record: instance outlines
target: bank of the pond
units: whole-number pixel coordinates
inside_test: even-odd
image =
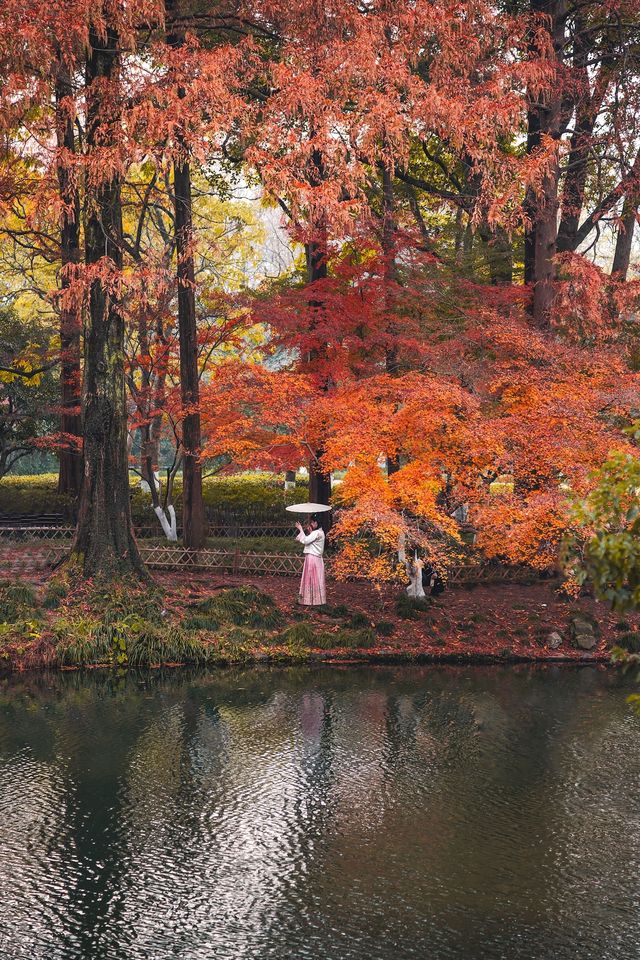
[[[588,598],[576,602],[566,597],[551,582],[532,585],[491,585],[447,590],[439,597],[414,605],[392,587],[377,588],[365,583],[330,584],[329,605],[316,609],[298,607],[296,582],[288,578],[254,578],[166,573],[157,576],[154,589],[133,590],[124,583],[104,590],[90,583],[80,590],[68,572],[65,576],[0,584],[0,663],[7,670],[20,671],[50,667],[65,669],[100,666],[138,667],[194,663],[212,666],[240,663],[361,662],[397,663],[402,662],[606,662],[614,645],[639,650],[638,618],[620,619],[604,604]]]

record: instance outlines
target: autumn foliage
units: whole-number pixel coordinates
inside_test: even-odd
[[[154,507],[169,510],[172,479],[183,470],[185,543],[199,547],[204,540],[201,471],[263,467],[279,472],[309,466],[314,476],[334,477],[336,573],[363,573],[381,580],[399,577],[398,547],[415,548],[442,570],[474,551],[512,563],[552,567],[574,522],[571,504],[591,490],[593,473],[613,450],[634,457],[640,351],[636,328],[640,283],[634,276],[633,240],[640,190],[637,150],[637,64],[638,2],[556,4],[386,0],[366,5],[350,0],[232,0],[222,4],[184,0],[5,0],[0,11],[0,209],[8,294],[19,313],[46,313],[47,346],[3,349],[0,378],[26,380],[38,366],[59,376],[59,403],[47,409],[60,423],[31,441],[59,451],[62,482],[80,496],[79,550],[94,574],[104,553],[114,565],[141,571],[127,513],[127,472],[134,469],[151,485]],[[164,485],[158,497],[152,475],[162,466]]]

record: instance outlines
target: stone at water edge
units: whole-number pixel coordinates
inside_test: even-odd
[[[547,637],[546,642],[546,646],[551,649],[554,650],[558,649],[564,641],[563,635],[558,631],[552,631]]]
[[[585,614],[578,614],[572,618],[570,625],[571,638],[574,646],[580,649],[587,651],[591,650],[597,645],[598,639],[598,626],[596,620]]]

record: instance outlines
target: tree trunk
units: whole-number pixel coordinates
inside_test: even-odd
[[[181,400],[184,413],[182,423],[183,461],[183,546],[193,549],[200,549],[205,545],[206,531],[202,485],[202,470],[200,461],[201,441],[201,425],[199,407],[199,383],[194,264],[192,250],[192,207],[190,170],[188,162],[179,162],[174,165],[175,214],[178,287],[178,313],[181,385]]]
[[[577,246],[577,237],[583,205],[588,172],[589,146],[593,133],[595,118],[583,115],[577,118],[575,131],[572,136],[562,199],[562,210],[558,234],[558,252],[573,252]]]
[[[611,274],[619,280],[626,281],[630,264],[633,238],[637,214],[637,197],[630,196],[625,199],[623,209],[621,223],[618,230]]]
[[[331,496],[331,475],[322,471],[321,462],[324,451],[319,448],[310,459],[309,466],[309,500],[316,503],[329,504]],[[310,284],[326,278],[328,274],[326,258],[326,243],[313,241],[307,243],[305,248],[307,271],[307,279]],[[310,357],[310,362],[317,358],[317,350]],[[323,389],[328,389],[328,384],[325,384]],[[316,306],[319,304],[311,302]]]
[[[536,220],[536,197],[532,188],[528,188],[525,195],[524,204],[524,211],[528,221],[528,225],[525,229],[524,244],[524,281],[526,285],[533,285],[535,272]],[[540,128],[539,99],[530,105],[527,114],[527,155],[533,154],[540,147]]]
[[[556,276],[555,257],[557,250],[557,226],[559,166],[555,162],[543,179],[542,191],[537,200],[534,255],[533,318],[537,326],[543,328],[550,326],[554,295],[554,287]]]
[[[100,273],[91,282],[84,334],[83,449],[83,480],[73,553],[81,562],[85,576],[111,578],[134,573],[142,577],[146,576],[132,530],[129,495],[124,359],[124,322],[117,296],[117,275],[122,267],[122,232],[121,181],[118,173],[112,172],[109,177],[87,190],[85,226],[85,257],[88,268],[99,264]],[[118,35],[109,28],[103,40],[91,26],[86,67],[87,104],[86,143],[88,154],[117,141],[119,124],[118,96],[112,96],[119,66]]]
[[[183,543],[186,548],[201,549],[206,543],[206,524],[203,499],[202,470],[200,458],[202,442],[199,403],[199,377],[194,264],[191,173],[187,146],[179,130],[175,135],[180,156],[174,161],[174,206],[178,291],[178,316],[181,384],[183,460]],[[168,30],[167,39],[169,46],[179,47],[184,41],[184,32]],[[176,0],[166,0],[167,19],[178,10]],[[185,89],[178,88],[178,98],[185,98]]]
[[[506,231],[500,227],[493,229],[485,222],[480,224],[478,232],[483,244],[483,251],[489,272],[490,283],[497,286],[504,285],[511,285],[513,281],[513,251],[512,244]]]
[[[574,41],[573,76],[578,91],[577,98],[569,97],[570,107],[566,114],[566,122],[570,120],[575,108],[574,128],[571,137],[562,194],[560,223],[558,233],[558,253],[575,251],[578,246],[578,232],[584,204],[594,129],[613,74],[611,57],[604,43],[598,50],[589,22],[579,10],[575,16],[572,32]],[[598,70],[592,80],[590,75],[594,73],[594,61],[597,57],[600,61]]]
[[[392,169],[385,162],[382,166],[382,251],[384,259],[385,303],[385,310],[388,320],[387,330],[390,341],[385,349],[385,369],[388,376],[397,377],[399,369],[399,359],[398,348],[393,339],[398,335],[391,318],[394,308],[393,286],[397,283],[396,250],[395,199]],[[387,474],[389,477],[400,469],[399,455],[395,452],[386,456]]]
[[[529,191],[525,199],[525,208],[531,220],[531,226],[525,235],[525,282],[533,284],[532,315],[537,326],[546,328],[551,321],[556,273],[555,258],[557,252],[558,218],[558,191],[560,172],[559,161],[556,155],[543,177],[540,190],[535,193]],[[529,125],[527,147],[531,153],[541,145],[543,134],[559,141],[562,111],[562,92],[559,76],[556,81],[530,105],[528,116]],[[566,0],[531,0],[531,10],[545,16],[545,28],[549,31],[553,45],[555,63],[559,64],[564,43],[566,14]]]
[[[62,204],[60,244],[61,254],[61,282],[62,300],[60,312],[60,342],[61,358],[60,375],[61,407],[60,428],[64,437],[59,456],[58,492],[78,498],[82,483],[81,422],[81,380],[80,347],[81,315],[78,298],[67,296],[80,261],[80,200],[74,171],[69,168],[70,156],[75,153],[74,118],[70,111],[72,91],[71,80],[67,70],[60,64],[55,90],[56,108],[57,146],[64,153],[57,170],[60,196]]]

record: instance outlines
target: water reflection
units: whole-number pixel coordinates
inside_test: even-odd
[[[98,674],[6,681],[0,692],[0,957],[52,960],[250,958],[337,960],[344,958],[491,958],[634,960],[640,953],[640,796],[638,792],[639,722],[627,710],[619,677],[597,669],[429,668],[256,670],[205,675],[178,673],[121,679]]]

